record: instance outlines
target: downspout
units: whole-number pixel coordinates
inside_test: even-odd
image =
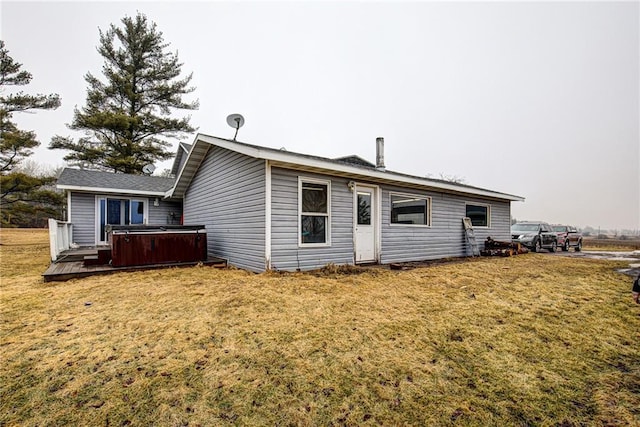
[[[265,160],[265,270],[271,270],[271,231],[272,233],[271,224],[271,192],[272,188],[271,175],[271,166],[269,160]]]

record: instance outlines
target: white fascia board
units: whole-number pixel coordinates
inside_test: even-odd
[[[208,150],[204,150],[201,154],[199,144],[201,140],[203,145],[211,145],[214,143],[202,141],[203,134],[197,134],[195,138],[190,151],[189,151],[188,156],[179,172],[172,188],[166,193],[165,197],[170,198],[174,197],[179,185],[186,179],[187,183],[183,185],[186,188],[182,191],[184,193],[189,184],[203,160]],[[197,162],[197,167],[189,167],[193,162]],[[184,194],[180,194],[179,197],[185,196]]]
[[[294,154],[284,151],[280,151],[271,149],[265,150],[205,135],[200,134],[196,137],[196,141],[201,141],[256,158],[289,164],[293,167],[301,166],[338,172],[349,175],[355,175],[368,177],[378,181],[388,182],[393,181],[399,184],[409,184],[452,192],[468,194],[513,201],[525,201],[523,197],[477,188],[464,187],[451,183],[431,181],[417,177],[412,177],[394,173],[363,169],[343,164],[336,163]]]
[[[58,184],[57,188],[65,190],[74,191],[85,192],[98,193],[119,194],[140,195],[149,196],[164,197],[166,193],[163,191],[152,191],[134,190],[126,189],[108,188],[90,187],[82,186],[66,185],[62,185]]]

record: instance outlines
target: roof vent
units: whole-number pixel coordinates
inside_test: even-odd
[[[386,170],[384,163],[384,139],[383,137],[380,137],[376,138],[376,169],[382,171]]]

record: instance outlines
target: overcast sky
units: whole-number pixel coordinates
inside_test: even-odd
[[[177,51],[185,74],[193,71],[194,99],[200,99],[200,110],[191,113],[193,125],[206,134],[232,139],[234,131],[224,121],[228,113],[242,113],[247,121],[238,136],[238,141],[327,157],[356,154],[374,162],[376,137],[384,136],[386,167],[391,170],[422,176],[463,178],[466,184],[523,196],[527,201],[513,203],[512,214],[517,218],[613,229],[640,229],[640,58],[640,2],[499,3],[423,2],[64,2],[1,2],[1,35],[12,57],[35,76],[27,92],[60,93],[63,105],[57,110],[14,116],[22,128],[35,131],[42,143],[32,160],[61,167],[64,151],[46,149],[52,135],[77,136],[64,126],[72,120],[74,106],[84,107],[87,85],[83,77],[89,71],[99,77],[103,62],[96,50],[100,30],[140,11],[157,23],[172,51]],[[170,167],[166,162],[158,165],[158,170]]]

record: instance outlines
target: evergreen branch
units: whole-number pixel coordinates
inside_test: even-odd
[[[199,107],[199,101],[185,102],[182,97],[195,91],[190,85],[192,73],[180,79],[183,64],[179,62],[177,52],[165,52],[170,44],[165,42],[155,23],[148,21],[145,15],[139,13],[134,17],[124,16],[119,26],[111,24],[106,30],[99,30],[99,43],[97,50],[104,60],[101,79],[88,72],[84,77],[88,86],[85,106],[80,109],[75,109],[71,129],[86,131],[93,137],[77,141],[51,139],[49,149],[65,149],[71,151],[64,159],[76,162],[91,162],[91,167],[139,174],[144,163],[170,158],[173,154],[166,149],[170,144],[157,136],[181,138],[184,134],[196,130],[189,124],[190,116],[175,119],[171,117],[178,110],[193,110]]]

